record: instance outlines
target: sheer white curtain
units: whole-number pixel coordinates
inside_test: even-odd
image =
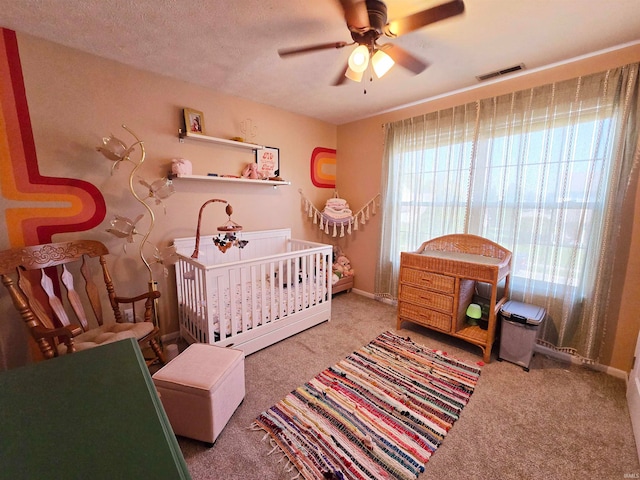
[[[512,298],[546,307],[548,315],[541,333],[542,343],[594,361],[602,340],[612,268],[620,222],[620,208],[638,161],[638,65],[634,64],[597,74],[488,99],[386,125],[386,135],[382,185],[383,197],[382,240],[376,275],[376,295],[396,297],[400,251],[413,251],[425,240],[449,233],[472,233],[495,241],[513,251]]]

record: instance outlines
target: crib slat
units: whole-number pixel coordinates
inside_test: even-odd
[[[247,307],[249,312],[250,318],[248,324],[250,329],[255,328],[258,324],[257,317],[258,319],[258,313],[257,290],[258,286],[256,282],[257,282],[257,278],[255,272],[255,266],[250,266],[248,272],[249,280],[248,280],[250,292],[249,302]]]
[[[302,284],[302,300],[303,310],[305,305],[312,306],[311,299],[309,294],[308,287],[312,279],[309,277],[309,273],[308,266],[309,258],[308,254],[303,253],[301,257],[301,273],[303,281]]]
[[[240,304],[240,311],[238,329],[233,332],[238,333],[246,330],[250,319],[250,309],[248,305],[250,302],[252,286],[247,278],[247,268],[239,268],[240,278],[240,288],[241,294],[239,298]]]
[[[274,262],[270,260],[269,265],[269,276],[270,280],[269,284],[270,292],[270,305],[271,321],[275,322],[279,316],[279,313],[276,306],[276,284],[275,271],[276,271]]]
[[[261,320],[261,324],[266,324],[269,320],[269,314],[268,316],[269,307],[266,300],[267,290],[269,288],[266,277],[267,273],[265,264],[263,262],[259,267],[260,270],[259,275],[259,281],[261,286],[260,290]]]
[[[230,310],[229,314],[230,332],[230,336],[234,336],[238,330],[238,326],[237,295],[237,288],[238,286],[236,277],[237,277],[237,268],[229,268],[225,276],[228,280],[229,294]]]
[[[222,275],[216,276],[212,270],[210,270],[209,278],[213,280],[212,284],[216,285],[215,292],[211,292],[210,295],[209,300],[212,305],[216,305],[216,311],[215,320],[217,323],[216,330],[219,340],[225,339],[230,331],[229,322],[229,314],[227,310],[225,299],[225,290],[229,288],[228,282],[226,280]],[[211,320],[210,324],[214,322]]]

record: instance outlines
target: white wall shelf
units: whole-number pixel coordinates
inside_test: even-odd
[[[202,175],[169,174],[169,178],[172,180],[181,180],[190,181],[194,180],[203,181],[224,182],[235,183],[242,183],[276,187],[282,185],[290,185],[292,182],[281,180],[262,180],[242,178],[218,176]]]
[[[220,145],[224,145],[238,148],[242,148],[247,149],[256,150],[264,148],[264,146],[256,144],[242,142],[199,134],[188,132],[184,132],[180,128],[177,133],[181,143],[183,143],[185,138],[212,143]]]
[[[241,183],[276,187],[282,185],[290,185],[292,182],[281,180],[262,180],[224,176],[202,175],[169,174],[169,179],[174,180],[220,182],[237,183]],[[202,141],[218,145],[228,146],[243,149],[254,150],[263,149],[264,146],[256,144],[242,142],[198,134],[189,132],[185,132],[180,128],[177,134],[182,144],[186,138],[193,140]]]

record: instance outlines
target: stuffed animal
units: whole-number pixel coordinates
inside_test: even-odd
[[[354,271],[351,266],[350,261],[346,255],[345,256],[340,246],[335,245],[333,251],[332,279],[332,284],[337,283],[341,278],[355,275],[354,274]]]
[[[172,173],[175,174],[192,175],[192,165],[190,161],[186,159],[172,159]]]
[[[354,273],[349,260],[345,255],[339,255],[336,260],[336,261],[333,265],[333,271],[338,273],[340,277],[352,276]]]
[[[246,165],[242,172],[242,176],[243,178],[254,179],[262,179],[263,175],[259,172],[257,163],[253,162]]]

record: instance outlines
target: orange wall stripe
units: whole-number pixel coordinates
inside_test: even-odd
[[[16,35],[14,31],[1,28],[0,45],[0,185],[2,192],[7,233],[11,247],[52,242],[52,236],[58,233],[89,230],[100,224],[106,215],[106,204],[100,191],[90,183],[79,179],[42,176],[39,171],[21,67]],[[13,207],[14,202],[23,202],[29,204],[22,207]]]

